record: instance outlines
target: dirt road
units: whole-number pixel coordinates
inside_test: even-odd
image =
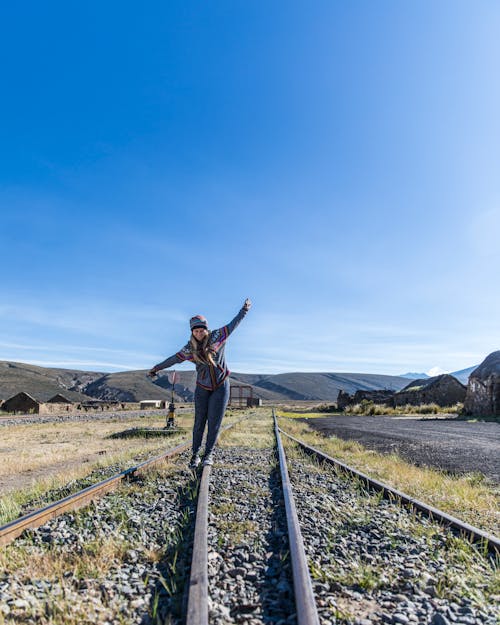
[[[326,435],[334,435],[340,438],[358,441],[367,448],[384,453],[396,453],[414,464],[429,466],[455,473],[478,472],[500,484],[500,423],[480,422],[474,423],[452,419],[433,419],[401,418],[386,416],[339,416],[306,419],[309,425]]]

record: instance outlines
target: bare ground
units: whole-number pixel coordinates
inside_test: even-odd
[[[26,489],[34,486],[38,481],[50,478],[56,474],[63,473],[67,473],[77,469],[82,466],[82,463],[90,463],[89,466],[98,461],[103,456],[102,451],[94,454],[90,454],[76,459],[59,462],[35,469],[28,469],[25,473],[12,475],[0,476],[0,495],[4,495],[12,491]]]
[[[496,483],[500,483],[500,424],[493,422],[468,422],[455,419],[403,418],[388,416],[358,416],[336,415],[336,416],[305,419],[309,425],[326,436],[334,435],[345,440],[355,440],[367,448],[383,453],[395,453],[413,464],[436,468],[452,473],[481,473]]]

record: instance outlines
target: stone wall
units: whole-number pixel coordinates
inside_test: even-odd
[[[394,406],[412,405],[435,404],[442,407],[449,406],[464,402],[466,395],[466,387],[455,378],[447,373],[436,377],[413,381],[404,388],[394,394]]]
[[[464,413],[473,416],[500,416],[500,351],[495,351],[487,356],[487,357],[470,375],[464,407]]]
[[[371,391],[363,390],[358,390],[352,395],[340,389],[337,399],[337,405],[338,409],[342,410],[348,406],[356,405],[364,401],[369,401],[381,405],[393,406],[394,391],[390,390],[375,390]]]

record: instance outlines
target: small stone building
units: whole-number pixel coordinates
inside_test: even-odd
[[[446,374],[423,379],[413,380],[401,390],[396,392],[393,397],[394,406],[431,404],[434,403],[441,407],[452,406],[460,402],[464,402],[466,394],[466,387],[457,380],[454,376],[447,374]]]
[[[471,374],[469,378],[464,407],[464,413],[472,416],[500,416],[500,350],[491,353],[486,358]]]
[[[39,413],[40,402],[27,393],[25,392],[21,392],[4,401],[2,408],[3,412],[22,413],[24,414],[29,413]]]
[[[370,401],[376,404],[381,404],[389,406],[393,405],[394,390],[375,390],[371,391],[361,390],[357,390],[354,394],[353,399],[353,403],[356,404],[362,402],[363,400]]]
[[[126,405],[132,408],[133,404],[116,401],[109,401],[94,399],[90,400],[85,400],[81,402],[76,406],[79,411],[90,412],[102,412],[124,410]]]
[[[52,397],[46,402],[39,404],[39,414],[59,414],[64,412],[68,412],[73,411],[75,407],[72,401],[60,394],[57,394]]]
[[[2,406],[2,411],[23,414],[59,414],[64,412],[68,412],[74,409],[74,405],[72,401],[60,394],[55,395],[45,402],[36,399],[26,392],[20,392],[5,401]]]
[[[166,401],[164,400],[141,400],[140,403],[140,408],[141,410],[148,409],[165,409],[166,407]]]
[[[358,390],[352,395],[340,389],[337,399],[337,407],[342,410],[349,406],[355,405],[361,403],[363,400],[372,402],[380,405],[393,406],[394,391],[392,390],[380,389],[382,390],[374,390],[370,391],[364,390]]]
[[[348,393],[342,390],[340,390],[338,394],[336,404],[337,402],[337,408],[340,410],[344,410],[347,406],[352,404],[352,401],[353,397]]]

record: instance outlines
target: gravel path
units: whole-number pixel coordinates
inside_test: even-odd
[[[181,455],[168,476],[153,472],[77,513],[66,514],[11,545],[0,555],[3,572],[0,578],[0,605],[7,623],[102,623],[106,625],[181,623],[190,561],[197,480],[186,470],[187,454]],[[321,625],[352,623],[370,624],[494,625],[495,615],[491,600],[485,600],[493,578],[489,561],[429,521],[416,519],[407,511],[363,491],[328,467],[322,468],[288,448],[292,463],[291,476],[318,602]],[[218,448],[211,476],[209,526],[210,624],[292,625],[296,623],[281,488],[273,449]]]
[[[283,507],[281,481],[273,450],[255,450],[233,448],[217,451],[217,465],[211,482],[209,524],[209,592],[211,596],[210,622],[216,625],[230,623],[243,623],[249,625],[274,624],[295,625],[296,619],[293,607],[293,590],[287,536],[286,518]]]
[[[357,441],[370,449],[384,453],[396,453],[414,464],[429,466],[456,473],[471,472],[482,473],[495,482],[500,483],[500,423],[490,422],[471,422],[454,419],[439,419],[397,418],[389,416],[354,416],[340,415],[330,417],[306,419],[307,424],[327,436],[334,435],[344,439]]]

